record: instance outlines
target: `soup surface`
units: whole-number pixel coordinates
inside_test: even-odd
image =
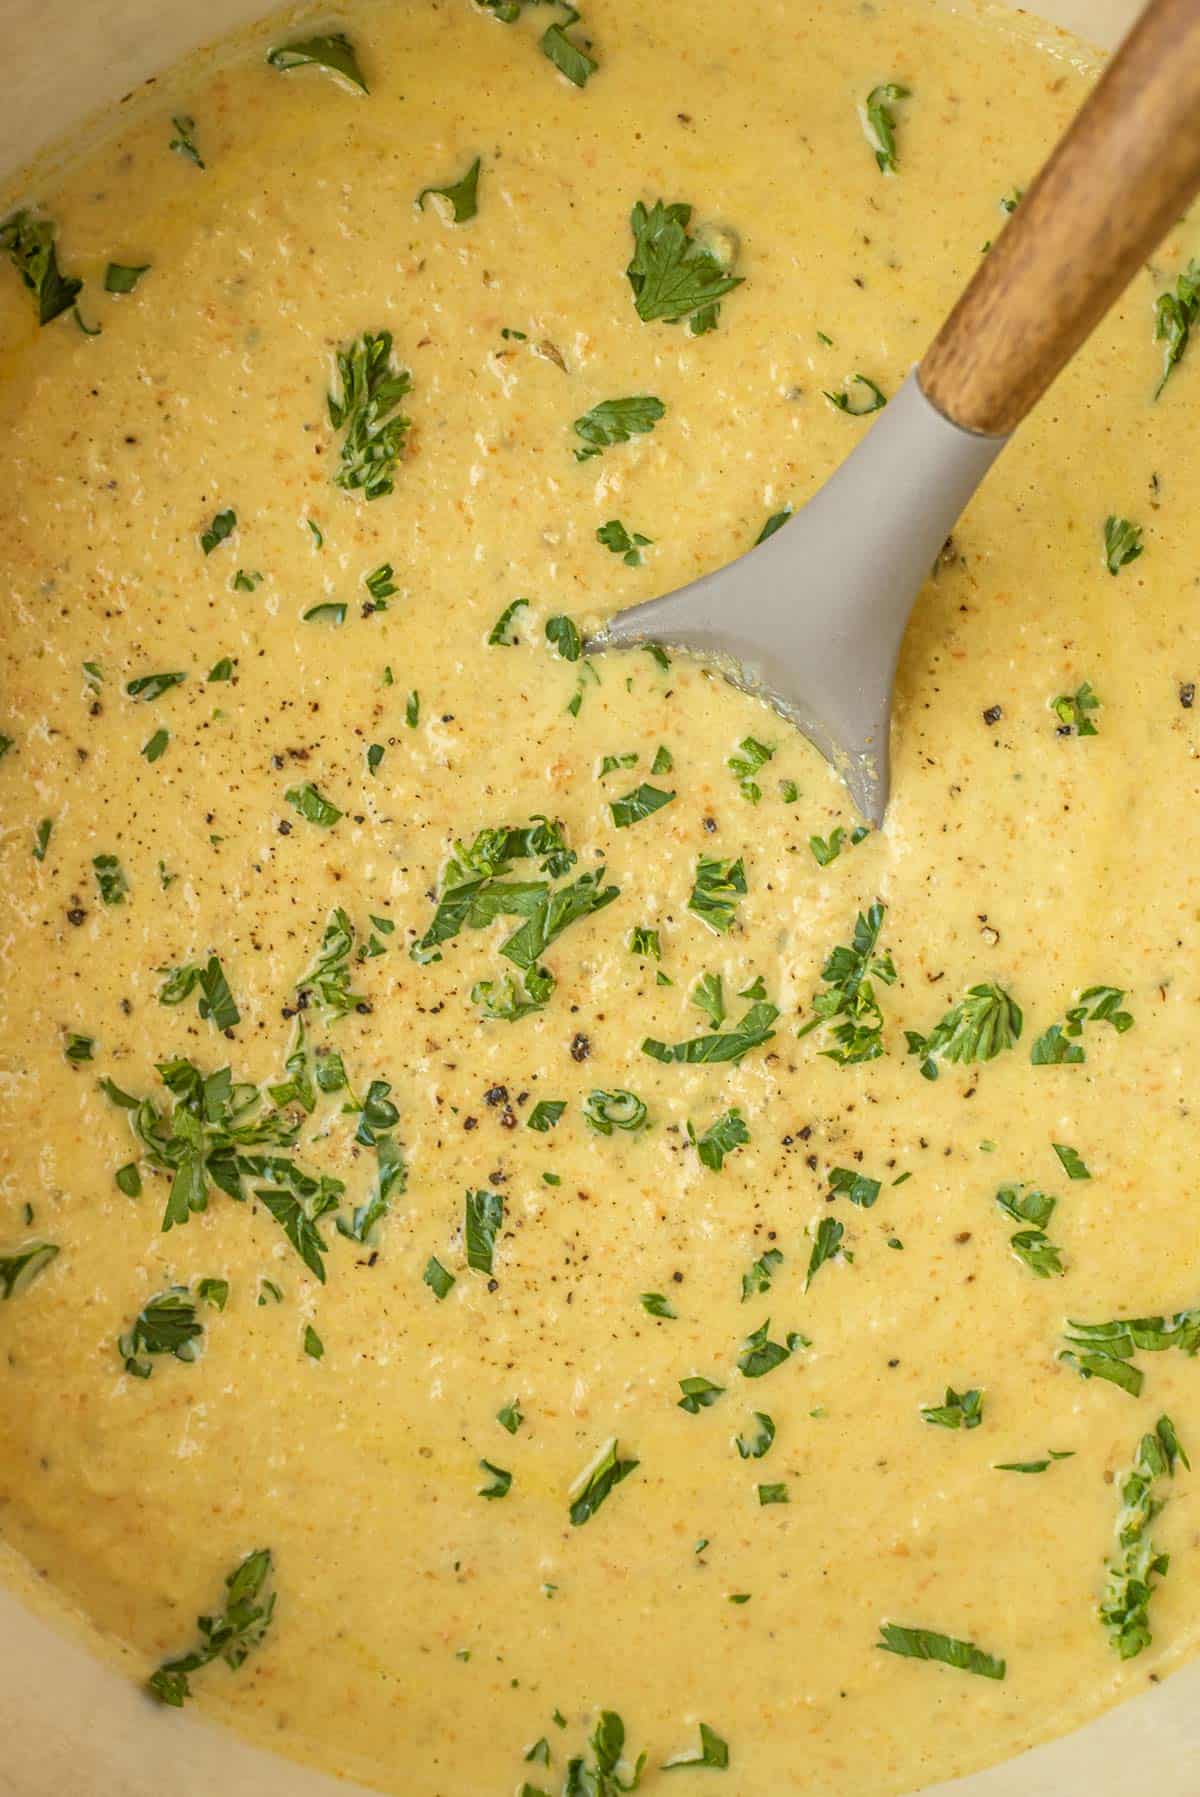
[[[837,780],[777,716],[682,658],[580,655],[580,631],[741,553],[815,489],[895,390],[1088,85],[1088,57],[1011,20],[907,4],[591,0],[571,25],[560,8],[395,0],[346,10],[343,43],[267,58],[319,31],[293,17],[153,84],[78,157],[11,190],[0,232],[3,937],[0,1254],[0,1530],[9,1551],[144,1679],[286,1753],[410,1797],[611,1789],[618,1726],[648,1788],[885,1797],[1012,1754],[1162,1677],[1197,1646],[1198,1481],[1175,1450],[1200,1447],[1195,1199],[1198,819],[1195,468],[1200,352],[1185,345],[1193,230],[1182,224],[1005,455],[949,542],[914,614],[900,673],[888,826],[863,838]]]

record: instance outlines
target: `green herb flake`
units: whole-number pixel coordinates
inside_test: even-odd
[[[345,430],[334,484],[345,491],[361,491],[368,502],[391,493],[411,421],[397,409],[412,387],[411,374],[394,362],[391,332],[365,333],[336,353],[336,389],[327,396],[328,414],[333,430]]]
[[[573,1526],[581,1526],[594,1516],[614,1489],[637,1468],[639,1462],[632,1458],[620,1459],[617,1438],[611,1438],[576,1479],[569,1493],[569,1517]]]
[[[640,1295],[640,1302],[647,1314],[662,1320],[677,1320],[678,1314],[672,1307],[669,1301],[662,1293],[648,1292]]]
[[[364,95],[369,91],[361,71],[353,45],[344,33],[337,32],[317,36],[274,47],[268,53],[266,59],[269,65],[284,72],[310,66],[324,69],[348,87]]]
[[[983,1419],[983,1393],[978,1389],[970,1389],[960,1393],[947,1385],[944,1404],[938,1405],[922,1405],[920,1409],[922,1417],[928,1424],[954,1430],[971,1430],[979,1426]]]
[[[1133,1466],[1120,1484],[1121,1505],[1116,1528],[1117,1553],[1108,1563],[1106,1584],[1098,1614],[1115,1652],[1123,1661],[1137,1656],[1152,1642],[1148,1607],[1157,1579],[1169,1570],[1169,1556],[1156,1550],[1148,1532],[1164,1501],[1157,1493],[1164,1479],[1173,1478],[1177,1461],[1191,1467],[1170,1418],[1163,1414],[1152,1431],[1142,1436]]]
[[[566,1102],[541,1100],[535,1105],[526,1123],[526,1127],[540,1133],[547,1133],[556,1126],[566,1108]]]
[[[922,1628],[908,1627],[885,1621],[881,1626],[881,1639],[877,1645],[883,1650],[902,1657],[938,1662],[952,1668],[996,1680],[1003,1680],[1006,1669],[1005,1662],[983,1651],[972,1643]]]
[[[40,863],[45,860],[53,829],[53,820],[47,817],[40,820],[35,831],[32,853],[34,859]]]
[[[504,1200],[499,1194],[483,1189],[469,1189],[466,1194],[464,1232],[468,1265],[474,1270],[492,1275],[495,1241],[504,1219]]]
[[[1109,514],[1104,527],[1104,560],[1110,574],[1116,576],[1122,567],[1137,559],[1144,552],[1143,527],[1126,519]]]
[[[653,540],[638,532],[630,533],[620,519],[613,519],[598,527],[595,534],[597,541],[614,554],[621,556],[625,564],[632,567],[641,566],[643,559],[641,549],[652,544]]]
[[[611,802],[610,809],[614,828],[624,828],[642,820],[660,810],[673,801],[676,795],[643,782],[630,792]]]
[[[344,814],[330,801],[324,797],[312,782],[306,782],[302,786],[289,789],[284,794],[285,801],[294,807],[305,820],[324,828],[332,827]]]
[[[965,996],[947,1011],[927,1037],[911,1030],[906,1031],[908,1053],[921,1056],[921,1073],[926,1079],[937,1080],[939,1060],[963,1064],[987,1061],[1015,1046],[1022,1033],[1023,1019],[1020,1007],[1004,988],[993,983],[970,986]]]
[[[1154,341],[1165,343],[1163,371],[1153,395],[1158,400],[1172,373],[1181,361],[1188,346],[1192,326],[1200,313],[1200,262],[1192,260],[1178,277],[1173,290],[1169,288],[1156,298],[1154,306]]]
[[[147,762],[152,764],[162,756],[169,744],[169,732],[164,728],[159,727],[143,746],[140,752]]]
[[[777,1504],[785,1504],[789,1502],[788,1492],[786,1484],[782,1482],[758,1484],[756,1488],[757,1496],[760,1507]]]
[[[237,526],[237,517],[234,510],[227,509],[214,515],[210,525],[201,532],[199,540],[205,557],[209,556],[218,546],[232,535]]]
[[[876,979],[889,986],[898,976],[890,955],[875,953],[886,909],[878,902],[856,918],[852,944],[835,946],[825,961],[821,976],[827,988],[812,999],[813,1017],[796,1032],[801,1038],[822,1025],[830,1025],[834,1045],[820,1052],[842,1067],[871,1061],[883,1055],[882,1029],[883,1019],[873,983]]]
[[[725,1389],[700,1374],[680,1379],[679,1383],[682,1395],[676,1406],[690,1414],[697,1415],[701,1410],[712,1406]]]
[[[743,278],[730,272],[733,257],[727,252],[730,239],[711,232],[706,238],[688,233],[693,208],[683,203],[664,204],[660,199],[649,210],[640,200],[631,211],[630,222],[635,248],[626,272],[634,297],[637,314],[644,322],[689,320],[693,334],[699,334],[715,325],[721,299],[740,284]]]
[[[477,156],[466,173],[459,181],[444,186],[430,185],[422,189],[417,196],[416,204],[423,210],[426,197],[431,194],[440,198],[446,202],[451,212],[451,223],[460,224],[475,218],[478,210],[477,193],[482,160]]]
[[[860,373],[855,373],[842,391],[823,390],[823,395],[834,408],[850,416],[865,416],[883,409],[887,402],[886,396],[875,382]],[[851,387],[860,387],[866,391],[856,394],[851,392]]]
[[[739,1109],[735,1106],[717,1118],[699,1137],[689,1119],[687,1126],[689,1139],[696,1148],[701,1164],[714,1173],[722,1170],[726,1156],[750,1141],[750,1133]]]
[[[62,313],[72,308],[83,286],[81,279],[63,275],[59,269],[55,242],[56,228],[50,220],[36,218],[29,210],[20,209],[0,223],[0,253],[6,254],[27,290],[33,296],[40,326],[45,326]]]
[[[1088,1180],[1093,1176],[1077,1150],[1065,1144],[1053,1143],[1053,1149],[1069,1179],[1074,1180]]]
[[[303,1351],[308,1357],[318,1361],[324,1357],[324,1345],[320,1337],[311,1324],[306,1324],[303,1335]]]
[[[575,459],[581,462],[601,454],[604,448],[628,442],[635,435],[648,434],[663,417],[666,409],[660,400],[652,396],[634,396],[627,398],[602,401],[573,422],[573,430],[583,441],[585,447],[575,450]]]
[[[444,1300],[452,1287],[456,1283],[455,1276],[446,1269],[436,1258],[431,1256],[427,1263],[422,1277],[425,1284],[431,1289],[438,1300]]]
[[[106,906],[116,906],[124,903],[129,890],[127,879],[116,856],[111,854],[103,854],[95,856],[92,862],[102,903]]]
[[[911,96],[910,89],[894,82],[876,85],[870,92],[861,116],[865,136],[874,153],[879,170],[886,175],[897,172],[896,120],[892,107]]]
[[[192,163],[198,170],[205,171],[206,165],[200,154],[194,138],[196,127],[196,120],[188,115],[176,115],[171,120],[175,135],[170,139],[169,149]]]
[[[594,1090],[588,1094],[583,1103],[583,1112],[585,1119],[592,1129],[602,1136],[611,1136],[614,1129],[633,1134],[645,1126],[647,1119],[647,1108],[644,1102],[632,1092],[622,1089]]]
[[[755,1411],[753,1415],[755,1426],[753,1433],[735,1436],[735,1445],[740,1459],[759,1459],[765,1456],[773,1444],[776,1434],[776,1426],[770,1414]]]
[[[190,1694],[189,1676],[219,1658],[235,1671],[262,1641],[273,1618],[276,1594],[268,1589],[272,1575],[272,1557],[270,1549],[259,1549],[248,1555],[225,1579],[227,1596],[222,1614],[198,1617],[201,1642],[190,1653],[163,1663],[147,1682],[150,1692],[166,1705],[180,1708]]]
[[[43,1241],[28,1243],[8,1254],[0,1254],[0,1299],[7,1300],[20,1296],[60,1253],[59,1246]]]
[[[700,1745],[698,1749],[674,1755],[661,1765],[663,1770],[697,1766],[725,1769],[729,1766],[729,1749],[727,1743],[706,1723],[701,1722],[699,1726],[700,1732]]]

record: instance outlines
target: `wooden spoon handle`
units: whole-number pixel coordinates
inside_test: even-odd
[[[985,436],[1005,436],[1019,424],[1200,189],[1200,0],[1151,0],[982,263],[919,365],[919,381],[926,396],[952,423]]]

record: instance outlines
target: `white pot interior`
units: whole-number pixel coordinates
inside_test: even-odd
[[[45,1797],[69,1789],[116,1797],[159,1797],[166,1766],[177,1797],[209,1797],[217,1789],[231,1797],[332,1797],[353,1788],[257,1751],[193,1717],[156,1709],[124,1673],[37,1616],[14,1594],[0,1589],[0,1733],[4,1739],[2,1788],[14,1797]],[[262,0],[212,0],[200,11],[177,0],[110,0],[102,7],[81,7],[72,0],[0,0],[0,21],[9,73],[0,125],[0,174],[23,166],[97,109],[123,97],[180,56],[264,14]],[[1157,1797],[1193,1797],[1200,1788],[1200,1662],[1128,1703],[1078,1733],[937,1791],[945,1797],[1051,1797],[1086,1791],[1090,1797],[1125,1797],[1130,1790],[1153,1788]],[[1094,42],[1112,43],[1131,14],[1130,0],[1048,0],[1042,11]]]

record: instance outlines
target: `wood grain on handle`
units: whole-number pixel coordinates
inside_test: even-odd
[[[932,403],[954,423],[984,436],[1004,436],[1018,425],[1200,189],[1200,0],[1152,0],[988,254],[919,365],[919,384]]]

